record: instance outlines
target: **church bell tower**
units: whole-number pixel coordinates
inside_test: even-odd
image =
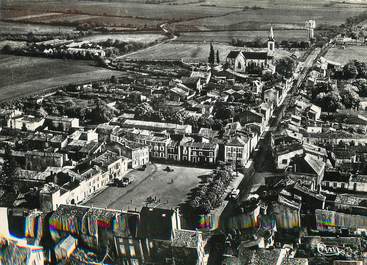
[[[275,43],[273,29],[271,25],[270,32],[268,42],[267,41],[268,51],[269,53],[273,53],[275,50]]]

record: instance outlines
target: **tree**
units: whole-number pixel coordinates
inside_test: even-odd
[[[114,113],[112,109],[108,107],[105,103],[99,100],[96,103],[96,108],[93,109],[91,113],[89,113],[89,118],[93,120],[93,122],[102,122],[102,123],[110,121],[114,116]]]
[[[116,76],[112,75],[110,79],[110,82],[116,84],[117,82],[117,80]]]
[[[220,62],[219,51],[218,49],[216,53],[216,59],[218,65]]]
[[[287,78],[290,78],[293,74],[294,65],[295,65],[293,60],[291,58],[285,57],[286,58],[281,58],[276,64],[276,72],[283,76]]]
[[[356,92],[351,89],[343,89],[340,94],[341,98],[341,101],[344,106],[349,109],[352,108],[356,108],[359,106],[360,100],[359,96]]]
[[[367,66],[365,62],[360,62],[355,60],[354,63],[357,69],[358,75],[361,78],[366,78],[367,76]]]
[[[358,91],[359,95],[359,96],[363,97],[367,97],[367,80],[364,79],[358,80],[353,84],[358,87],[359,93]]]
[[[344,78],[349,79],[353,79],[357,77],[358,75],[358,70],[354,62],[348,62],[343,68],[343,74]]]
[[[340,101],[341,101],[341,97],[340,96],[337,92],[333,91],[323,95],[320,94],[321,96],[317,98],[317,104],[321,107],[323,111],[330,112],[334,112],[342,106],[343,106]]]
[[[137,118],[150,118],[152,115],[154,111],[152,107],[149,105],[150,104],[145,102],[140,104],[135,108],[135,114]]]
[[[209,54],[208,61],[210,64],[214,64],[215,60],[215,54],[212,42],[210,45],[210,50]]]

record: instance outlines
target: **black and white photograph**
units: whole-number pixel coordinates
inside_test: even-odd
[[[367,265],[367,0],[0,0],[0,265]]]

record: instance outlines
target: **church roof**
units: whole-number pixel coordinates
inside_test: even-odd
[[[233,58],[233,59],[237,57],[240,53],[240,51],[230,51],[228,55],[227,54],[227,58]]]
[[[263,59],[265,60],[269,58],[267,57],[269,57],[267,52],[253,52],[249,51],[251,52],[242,52],[243,56],[247,59]]]

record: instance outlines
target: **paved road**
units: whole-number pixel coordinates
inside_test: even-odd
[[[258,150],[254,155],[254,167],[255,171],[245,177],[243,183],[241,183],[241,195],[238,201],[242,201],[246,200],[251,189],[264,183],[264,180],[267,175],[271,175],[274,169],[270,143],[271,132],[278,130],[280,122],[282,119],[285,112],[289,106],[297,92],[298,89],[302,84],[315,61],[322,50],[319,48],[315,48],[309,55],[303,63],[303,67],[296,81],[284,100],[283,104],[275,110],[273,117],[269,122],[269,129],[264,133],[259,142],[258,146]],[[238,202],[228,203],[228,206],[222,216],[222,220],[225,220],[226,216],[231,214],[231,212]]]

